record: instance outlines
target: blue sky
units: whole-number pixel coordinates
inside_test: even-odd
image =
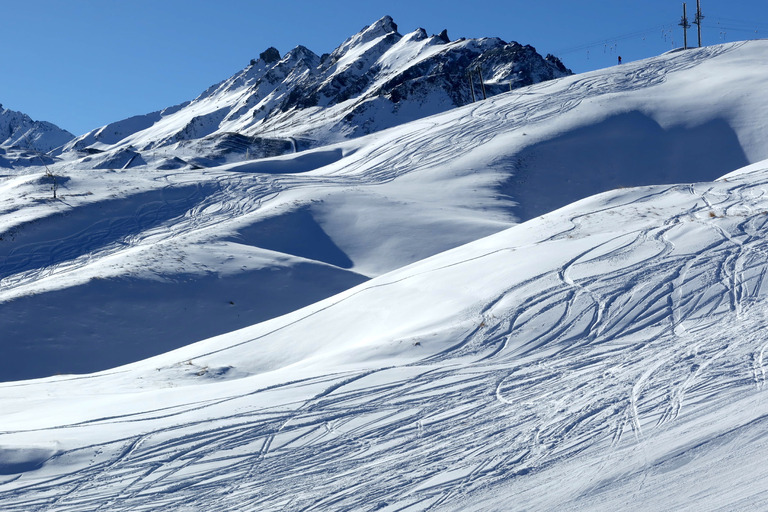
[[[270,45],[283,54],[300,43],[319,54],[332,51],[341,41],[384,15],[391,14],[403,34],[422,26],[431,34],[447,28],[450,38],[494,36],[535,46],[541,54],[553,53],[577,73],[615,64],[619,54],[627,61],[649,57],[682,45],[682,29],[677,26],[682,13],[682,1],[671,0],[574,2],[570,1],[451,1],[388,0],[383,2],[285,0],[281,2],[253,0],[106,0],[101,2],[80,0],[39,0],[32,2],[0,0],[3,16],[0,40],[3,49],[0,73],[0,101],[4,107],[25,112],[34,119],[50,121],[78,135],[105,124],[134,115],[146,113],[192,99],[209,86],[232,75]],[[764,0],[702,0],[704,45],[768,36],[768,3]],[[689,18],[693,18],[696,1],[688,1]],[[689,43],[696,45],[695,27],[689,31]]]

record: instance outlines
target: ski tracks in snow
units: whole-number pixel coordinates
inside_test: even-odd
[[[735,312],[730,301],[718,298],[732,281],[723,278],[721,266],[734,267],[737,254],[743,282],[748,284],[740,298],[744,317],[763,286],[765,241],[759,235],[765,228],[761,208],[721,218],[708,217],[710,206],[701,200],[699,206],[631,233],[621,233],[568,259],[564,266],[522,282],[493,299],[478,315],[479,328],[448,352],[415,364],[305,379],[177,410],[174,422],[162,427],[147,425],[136,436],[66,451],[47,464],[45,476],[0,484],[0,500],[7,511],[143,510],[178,510],[187,507],[214,511],[255,508],[262,510],[351,510],[390,509],[437,510],[498,482],[524,477],[595,449],[605,449],[603,468],[614,450],[630,444],[642,451],[645,439],[683,417],[686,407],[705,407],[717,392],[764,384],[764,341],[756,337],[740,341],[708,338],[708,327]],[[678,242],[676,226],[685,221],[699,226],[710,238],[692,247]],[[60,430],[93,428],[139,420],[119,417]],[[573,218],[565,235],[576,237],[589,218]],[[747,189],[730,187],[722,203],[737,202]],[[669,186],[654,193],[657,198],[691,191]],[[295,398],[290,401],[259,398],[282,391]],[[661,278],[652,285],[643,277],[650,271]],[[589,477],[580,492],[588,492],[595,477]],[[78,466],[77,460],[91,458],[93,462]]]
[[[413,123],[408,131],[392,131],[393,136],[346,158],[343,166],[332,172],[267,175],[236,172],[200,171],[197,188],[185,198],[157,203],[158,209],[135,212],[113,219],[110,226],[100,226],[96,221],[91,227],[56,240],[41,240],[29,246],[28,255],[20,253],[17,266],[5,264],[1,277],[4,291],[37,281],[44,277],[78,270],[93,262],[137,248],[146,248],[153,244],[172,246],[182,242],[185,237],[202,235],[260,210],[265,203],[278,204],[282,191],[307,187],[334,188],[373,186],[391,181],[407,173],[443,166],[465,154],[468,149],[485,144],[499,134],[558,116],[574,108],[586,98],[614,92],[616,87],[641,88],[663,81],[667,74],[694,66],[700,62],[737,47],[721,45],[692,51],[673,60],[665,59],[642,66],[625,65],[608,77],[576,77],[562,90],[550,93],[552,84],[542,83],[527,88],[524,94],[514,92],[469,106],[470,114],[456,119],[455,123],[437,123],[428,119]],[[165,188],[172,193],[185,187],[189,178],[177,172],[157,179],[180,181]],[[125,203],[130,204],[131,198],[126,196]],[[430,151],[422,151],[428,144]]]
[[[687,407],[712,407],[736,393],[765,386],[765,341],[759,336],[720,340],[709,335],[710,327],[724,318],[749,318],[751,302],[764,298],[766,282],[766,183],[748,186],[736,181],[698,192],[696,187],[652,187],[646,197],[569,219],[571,226],[542,243],[578,236],[597,217],[629,209],[652,220],[630,232],[617,232],[603,242],[573,255],[560,267],[515,284],[488,302],[477,316],[477,328],[445,352],[413,364],[314,377],[254,390],[175,410],[173,423],[128,417],[107,418],[96,423],[65,426],[50,435],[132,425],[136,434],[63,451],[37,472],[0,483],[0,500],[5,511],[160,510],[376,510],[436,510],[496,483],[526,476],[589,451],[605,450],[604,465],[613,451],[630,444],[644,450],[643,440],[683,418]],[[353,186],[387,182],[418,166],[434,166],[457,156],[450,129],[438,134],[426,121],[422,127],[438,147],[428,154],[405,150],[394,154],[384,144],[334,174],[320,176],[213,173],[208,176],[217,189],[190,200],[184,212],[127,235],[121,243],[133,247],[190,236],[252,214],[286,190],[304,186]],[[492,136],[496,126],[547,118],[567,110],[599,85],[586,78],[574,80],[555,106],[545,107],[539,99],[518,99],[500,112],[477,105],[464,128],[473,129],[472,120],[494,116],[494,123],[478,122],[477,145]],[[661,67],[626,68],[616,70],[615,81],[658,83],[666,78]],[[694,199],[691,208],[655,219],[645,205],[686,194]],[[122,248],[115,242],[38,272],[63,271]],[[679,234],[694,225],[707,235],[704,242],[686,244]],[[674,62],[686,67],[716,50],[702,49]],[[407,147],[419,147],[421,131],[400,134]],[[6,278],[12,284],[39,277],[18,272]],[[363,172],[364,161],[376,163],[372,173]]]

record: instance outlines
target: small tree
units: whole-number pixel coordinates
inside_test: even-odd
[[[27,143],[28,148],[37,156],[46,170],[45,175],[46,178],[50,178],[52,181],[52,187],[53,199],[57,199],[57,185],[56,176],[47,165],[43,157],[43,154],[35,148],[33,146],[26,133],[25,132],[24,137]]]

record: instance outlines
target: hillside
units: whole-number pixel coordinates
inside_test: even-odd
[[[761,508],[764,502],[765,363],[768,141],[768,68],[753,65],[768,56],[768,41],[752,41],[678,52],[608,69],[529,85],[429,117],[309,150],[200,168],[173,169],[152,163],[98,171],[65,154],[51,167],[59,182],[56,202],[42,168],[28,168],[0,181],[0,292],[4,381],[0,386],[0,503],[5,511],[145,510],[496,510],[510,507],[533,510],[614,510],[633,504],[652,510]]]
[[[765,146],[763,70],[750,64],[762,58],[763,42],[695,50],[535,85],[446,113],[331,146],[283,157],[235,163],[203,170],[152,168],[94,171],[66,161],[54,164],[60,201],[51,201],[51,179],[35,169],[4,179],[0,254],[5,260],[0,272],[0,320],[6,331],[0,343],[8,357],[0,365],[5,380],[104,370],[284,314],[400,267],[504,229],[594,193],[618,187],[711,180],[725,172],[768,157]]]
[[[138,363],[99,374],[2,385],[4,421],[2,474],[10,475],[0,489],[4,510],[83,510],[108,501],[112,510],[134,510],[146,507],[277,510],[315,508],[339,510],[416,509],[496,510],[511,500],[525,508],[613,509],[628,499],[654,509],[680,509],[702,499],[727,507],[758,503],[766,474],[757,462],[765,450],[759,433],[765,428],[764,375],[766,200],[761,191],[768,183],[768,162],[715,182],[622,190],[596,196],[516,227],[393,272],[289,315]],[[670,490],[669,481],[684,482]]]

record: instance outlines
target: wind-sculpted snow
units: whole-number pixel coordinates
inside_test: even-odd
[[[765,350],[768,205],[768,166],[716,182],[620,190],[588,199],[498,234],[393,272],[286,317],[104,374],[2,385],[5,417],[0,447],[17,452],[53,440],[57,447],[39,469],[5,477],[0,487],[4,510],[234,510],[372,510],[497,509],[511,500],[525,509],[612,508],[614,498],[632,491],[635,501],[651,508],[678,508],[705,491],[713,495],[747,476],[703,477],[664,502],[653,501],[659,485],[716,463],[728,454],[701,446],[716,438],[728,442],[764,423]],[[739,439],[755,458],[766,455],[760,436]],[[768,475],[763,469],[749,475],[750,485],[764,488]],[[17,402],[22,397],[35,397],[32,404]]]
[[[715,179],[706,174],[765,158],[765,69],[751,65],[766,51],[763,41],[691,50],[527,88],[359,139],[278,157],[196,169],[164,155],[162,168],[148,164],[117,170],[92,170],[68,160],[50,166],[59,183],[57,200],[50,197],[52,177],[35,168],[1,177],[0,317],[4,380],[102,369],[99,373],[0,383],[0,508],[5,511],[180,510],[495,510],[740,509],[765,507],[766,341],[768,322],[768,160]],[[601,152],[596,143],[612,131],[625,131],[642,140]],[[702,139],[696,158],[680,159],[678,144],[691,144],[693,134]],[[568,193],[543,194],[570,186],[578,195],[604,192],[570,204]],[[660,177],[679,183],[634,186]],[[93,153],[93,163],[116,155]],[[562,158],[540,153],[553,147]],[[186,159],[200,156],[188,145]],[[285,139],[297,151],[302,141]]]
[[[660,105],[677,98],[676,84],[694,71],[699,77],[715,77],[723,66],[761,53],[758,42],[705,48],[531,87],[353,141],[274,158],[238,162],[206,170],[133,167],[130,163],[137,153],[126,152],[118,163],[124,170],[85,171],[70,161],[53,165],[63,201],[50,202],[50,178],[22,175],[1,183],[4,240],[0,241],[0,296],[5,333],[0,345],[15,355],[0,380],[40,377],[58,373],[89,372],[131,362],[288,312],[373,277],[493,233],[582,197],[621,185],[629,186],[657,181],[686,182],[710,178],[716,163],[724,173],[765,151],[756,142],[764,132],[756,120],[763,114],[759,104],[734,120],[734,114],[717,103],[702,105],[690,94],[683,99],[697,105],[672,116],[645,99],[651,90]],[[600,149],[606,130],[632,134],[637,141],[626,147]],[[696,158],[679,158],[694,136],[716,139],[698,147]],[[176,307],[196,282],[205,293],[195,294],[195,307]],[[149,314],[138,342],[131,328],[138,314]],[[606,98],[621,96],[621,106],[604,109]],[[216,312],[203,330],[198,329],[205,310]],[[105,357],[67,357],[92,351]],[[168,332],[172,325],[186,326],[173,337]],[[583,158],[573,149],[596,148]],[[644,144],[650,141],[656,148],[646,157]],[[42,358],[41,351],[53,351],[60,356]],[[555,147],[552,154],[541,155],[540,148]],[[760,96],[746,89],[742,99]]]

